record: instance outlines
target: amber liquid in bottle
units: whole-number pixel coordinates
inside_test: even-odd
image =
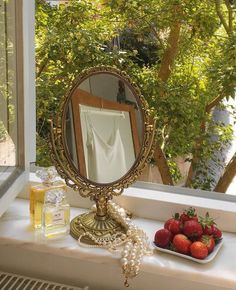
[[[44,183],[36,185],[31,187],[30,192],[30,217],[31,223],[35,229],[40,229],[42,226],[42,211],[44,203],[45,194],[48,190],[61,188],[65,190],[67,188],[66,187],[65,183],[61,181],[56,181],[58,182],[48,183]]]

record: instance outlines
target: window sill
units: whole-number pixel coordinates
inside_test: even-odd
[[[0,220],[0,268],[4,270],[45,279],[52,279],[61,283],[76,284],[77,280],[88,285],[93,289],[123,289],[123,279],[119,263],[120,253],[111,253],[103,249],[79,247],[76,240],[68,235],[64,239],[58,240],[44,240],[40,233],[33,231],[30,225],[29,218],[28,201],[21,199],[16,199]],[[131,289],[147,289],[152,290],[156,289],[156,284],[161,289],[189,289],[196,290],[201,288],[205,290],[211,290],[215,289],[220,290],[236,289],[236,279],[234,271],[234,262],[236,258],[236,234],[223,233],[224,239],[224,244],[214,260],[207,264],[200,264],[163,253],[156,252],[151,256],[146,256],[143,261],[140,275],[131,281]],[[144,229],[148,235],[151,243],[156,230],[164,225],[159,221],[149,220],[141,218],[134,218],[134,222],[140,227]],[[82,212],[84,212],[84,209],[72,208],[72,218]]]
[[[212,199],[189,195],[163,191],[156,189],[148,188],[148,184],[146,188],[131,187],[125,190],[125,193],[120,196],[116,199],[119,204],[125,208],[126,208],[136,215],[144,218],[164,221],[170,218],[176,212],[181,212],[185,209],[191,206],[196,208],[197,213],[201,216],[205,216],[206,212],[209,212],[210,216],[214,219],[218,226],[224,231],[236,233],[235,221],[236,217],[236,203],[234,202]]]
[[[123,194],[114,198],[117,203],[131,212],[136,216],[149,219],[164,221],[170,217],[176,212],[180,212],[191,206],[195,208],[200,216],[204,216],[207,211],[208,211],[211,217],[214,218],[219,228],[224,231],[236,233],[235,221],[236,219],[236,202],[228,201],[217,199],[204,198],[203,196],[194,196],[195,191],[190,189],[171,187],[164,187],[160,185],[148,184],[142,183],[143,188],[139,187],[130,187],[124,190]],[[83,198],[77,193],[70,188],[68,188],[68,192],[67,194],[70,205],[74,207],[87,208],[91,208],[92,202],[87,198]],[[18,196],[25,199],[29,199],[29,187],[40,182],[40,179],[36,177],[35,173],[30,173],[30,179]],[[200,195],[209,193],[208,192],[200,191]],[[211,192],[211,195],[216,194]]]

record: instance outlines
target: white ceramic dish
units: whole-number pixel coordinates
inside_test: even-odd
[[[212,253],[208,255],[205,259],[199,259],[186,255],[173,251],[167,249],[161,248],[155,245],[154,241],[153,243],[153,247],[154,246],[156,250],[173,255],[181,257],[198,263],[204,264],[209,262],[213,260],[222,246],[223,244],[223,239],[221,239],[220,242],[217,243]]]

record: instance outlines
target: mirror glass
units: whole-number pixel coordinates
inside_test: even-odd
[[[108,72],[99,72],[88,75],[73,88],[69,96],[65,111],[65,142],[67,150],[67,154],[74,166],[81,176],[95,183],[111,183],[119,179],[129,171],[138,157],[143,140],[143,117],[138,98],[136,97],[133,89],[123,78],[115,74]]]

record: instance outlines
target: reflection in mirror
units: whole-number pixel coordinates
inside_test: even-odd
[[[97,73],[88,77],[78,84],[71,94],[69,103],[66,114],[66,141],[70,157],[82,176],[96,183],[109,183],[118,180],[128,172],[134,163],[139,154],[143,136],[142,119],[140,110],[136,99],[129,86],[121,78],[110,73]]]
[[[14,169],[16,165],[17,131],[17,124],[16,107],[17,103],[16,96],[16,64],[15,41],[15,23],[14,10],[15,6],[14,1],[6,1],[0,0],[0,185],[10,174]]]

